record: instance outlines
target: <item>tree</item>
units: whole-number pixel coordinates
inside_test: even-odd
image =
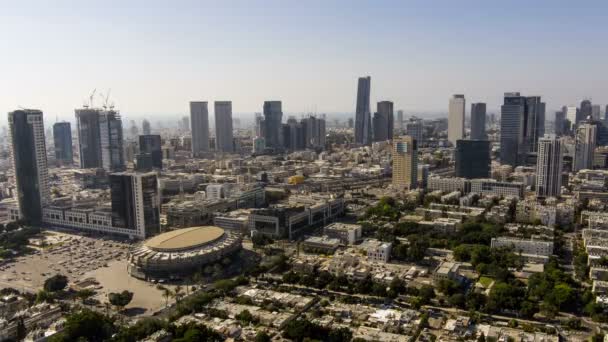
[[[52,303],[54,302],[54,298],[52,293],[49,292],[44,290],[41,290],[37,293],[35,302],[37,303],[41,303],[45,302],[48,303]]]
[[[173,296],[173,292],[168,288],[158,284],[156,288],[161,291],[162,291],[162,295],[165,299],[165,306],[168,306],[168,300]]]
[[[256,334],[255,338],[255,342],[269,342],[271,341],[271,337],[264,331],[260,331]]]
[[[44,290],[50,292],[55,292],[63,290],[67,285],[68,283],[68,279],[65,275],[57,274],[45,280],[44,285]]]
[[[235,316],[235,320],[236,319],[245,324],[248,324],[254,321],[254,318],[252,314],[247,310],[244,310]]]
[[[352,333],[350,329],[345,327],[344,327],[336,329],[332,329],[329,333],[327,337],[327,341],[332,342],[346,342],[351,341],[352,337]]]
[[[181,285],[177,285],[179,286],[176,286],[173,292],[173,295],[177,303],[179,303],[183,297],[184,295],[183,291],[183,287]]]
[[[79,290],[76,294],[76,298],[77,296],[81,301],[84,304],[88,298],[92,297],[95,293],[93,290],[89,289],[81,289],[83,290]]]
[[[83,309],[67,316],[65,326],[63,331],[51,337],[49,341],[54,342],[82,341],[99,342],[109,340],[115,331],[116,328],[112,319],[104,315],[87,309]]]
[[[132,292],[125,290],[119,293],[110,293],[108,296],[109,302],[113,305],[118,308],[119,312],[121,310],[130,303],[133,297],[133,292]]]

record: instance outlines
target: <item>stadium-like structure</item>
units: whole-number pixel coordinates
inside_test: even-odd
[[[215,262],[238,251],[242,248],[242,240],[239,234],[226,231],[220,227],[212,226],[203,226],[201,227],[193,227],[176,230],[164,233],[151,238],[133,247],[130,251],[128,257],[128,272],[134,277],[147,280],[156,279],[179,279],[187,276],[207,265]]]

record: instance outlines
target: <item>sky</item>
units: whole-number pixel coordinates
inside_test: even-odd
[[[46,119],[74,119],[74,108],[81,107],[93,90],[106,95],[110,88],[110,101],[127,117],[169,118],[188,113],[188,101],[212,101],[232,100],[234,114],[260,112],[264,100],[282,100],[284,113],[354,113],[357,77],[370,75],[372,79],[372,101],[390,100],[408,113],[447,112],[449,96],[464,93],[468,102],[487,102],[489,111],[498,111],[504,92],[519,91],[526,95],[541,95],[551,110],[589,98],[604,108],[608,101],[608,19],[608,1],[515,0],[503,1],[446,0],[396,1],[267,0],[221,1],[157,0],[18,1],[0,0],[0,111],[5,113],[20,107],[44,110]],[[93,104],[102,105],[101,96],[95,95]]]

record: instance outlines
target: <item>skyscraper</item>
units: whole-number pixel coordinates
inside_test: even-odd
[[[469,179],[480,178],[490,178],[491,172],[490,142],[486,140],[458,140],[456,145],[455,154],[455,176]]]
[[[209,132],[208,111],[207,102],[192,101],[194,102],[190,102],[190,114],[192,138],[192,150],[193,156],[197,157],[204,153],[209,151]]]
[[[120,228],[133,231],[133,235],[144,238],[158,234],[160,231],[160,201],[157,183],[157,177],[155,173],[124,173],[115,173],[110,175],[111,204],[112,216],[112,227]]]
[[[392,157],[393,167],[392,183],[395,187],[411,189],[416,188],[417,184],[418,159],[417,152],[417,143],[414,138],[407,136],[403,136],[393,139],[393,145]]]
[[[311,148],[313,149],[324,148],[325,144],[326,134],[326,124],[325,119],[319,118],[312,115],[307,118],[301,120],[302,131],[304,132],[304,148]]]
[[[263,131],[263,118],[262,113],[255,113],[254,118],[253,136],[256,137],[262,137],[264,136]]]
[[[370,94],[371,90],[371,76],[361,77],[358,80],[357,97],[355,121],[355,144],[366,145],[371,144],[372,138]]]
[[[555,135],[560,136],[566,133],[566,114],[567,113],[562,110],[555,112],[554,129]]]
[[[234,152],[233,130],[232,123],[232,105],[231,101],[217,101],[214,103],[215,123],[216,147],[217,152],[230,153]]]
[[[140,154],[150,154],[151,166],[157,169],[162,169],[162,154],[161,135],[139,135],[139,148]]]
[[[538,148],[536,183],[536,193],[537,197],[557,197],[561,195],[562,161],[562,141],[554,135],[546,135],[539,139]]]
[[[566,118],[569,120],[573,131],[580,118],[580,111],[577,107],[573,106],[569,106],[567,107],[566,108]]]
[[[592,105],[592,112],[591,116],[593,120],[597,121],[601,120],[601,109],[600,105]]]
[[[397,116],[396,127],[400,132],[403,131],[404,127],[404,111],[402,110],[398,110],[397,112]]]
[[[471,123],[470,140],[486,140],[486,132],[485,128],[486,122],[486,103],[473,103],[471,106]]]
[[[451,97],[449,102],[448,125],[448,139],[455,147],[457,140],[464,139],[465,106],[465,100],[464,95],[456,94]]]
[[[43,114],[40,110],[24,109],[9,113],[8,118],[13,167],[16,184],[16,191],[21,218],[36,224],[42,222],[42,208],[50,202],[49,180],[44,131]]]
[[[417,145],[421,145],[424,140],[424,134],[423,136],[424,130],[423,123],[422,119],[416,118],[418,117],[412,116],[407,122],[405,132],[406,130],[406,135],[413,137],[416,141]]]
[[[122,122],[120,115],[117,111],[111,110],[106,111],[101,111],[99,115],[99,129],[102,157],[102,165],[105,170],[109,172],[118,172],[126,170],[124,155]]]
[[[102,153],[99,123],[101,109],[91,108],[75,109],[77,124],[79,148],[80,166],[82,168],[102,168]]]
[[[143,135],[150,135],[151,133],[151,127],[150,122],[146,119],[145,118],[142,122],[142,129]]]
[[[383,141],[392,140],[393,136],[394,125],[393,112],[393,102],[389,101],[382,101],[377,103],[377,111],[374,115],[373,122],[373,141]]]
[[[283,149],[282,142],[282,105],[281,101],[265,101],[263,106],[265,143],[267,148],[273,148],[275,151]]]
[[[524,116],[524,150],[519,152],[526,154],[537,151],[538,145],[538,139],[544,135],[545,117],[545,103],[541,102],[540,96],[531,96],[526,98],[526,104]]]
[[[524,133],[524,128],[526,104],[526,98],[521,96],[519,92],[504,93],[504,102],[501,108],[501,130],[500,153],[500,160],[502,164],[506,164],[516,167],[523,161],[520,151],[522,148]]]
[[[575,152],[573,166],[573,171],[578,171],[584,169],[591,169],[593,164],[594,151],[596,146],[597,128],[595,124],[584,122],[580,122],[576,130]]]
[[[586,99],[581,101],[579,115],[576,124],[583,120],[587,120],[588,118],[592,117],[593,111],[592,104],[590,100]]]
[[[58,122],[53,125],[53,138],[54,144],[55,158],[57,165],[62,166],[71,166],[73,163],[72,136],[71,131],[71,126],[69,122]]]

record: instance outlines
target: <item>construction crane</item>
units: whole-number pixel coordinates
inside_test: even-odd
[[[101,93],[99,94],[102,100],[102,107],[107,110],[108,106],[111,110],[113,108],[113,104],[111,105],[108,104],[111,91],[111,89],[108,89],[108,90],[105,97],[103,94],[104,93]]]
[[[86,108],[93,107],[93,98],[95,94],[96,90],[95,88],[91,93],[88,99],[88,102],[85,100],[83,104],[83,108]]]

